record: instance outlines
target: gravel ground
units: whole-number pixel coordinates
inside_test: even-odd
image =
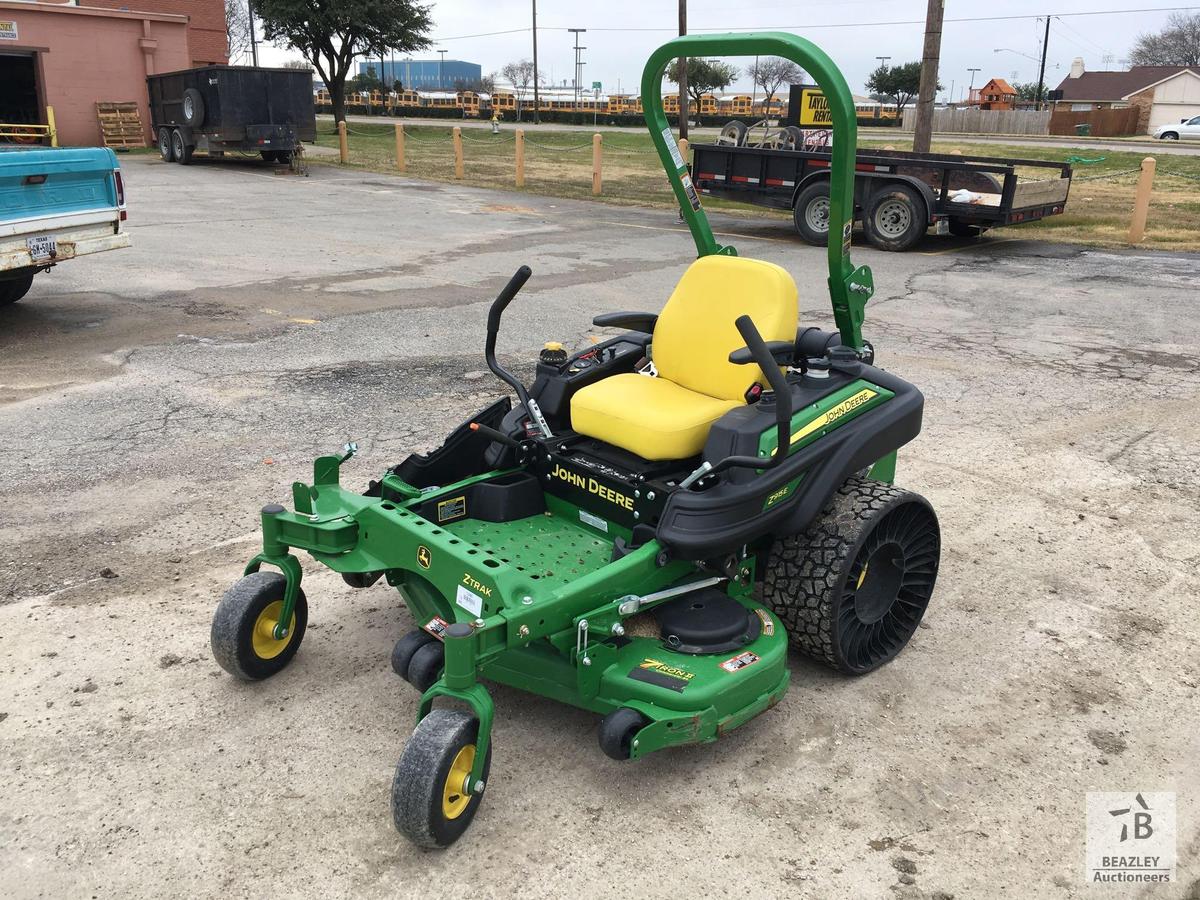
[[[389,671],[389,647],[411,624],[397,596],[381,585],[357,592],[314,565],[306,575],[311,631],[290,670],[265,684],[237,684],[217,668],[206,647],[212,607],[255,548],[256,510],[308,475],[311,457],[356,438],[362,450],[343,476],[363,483],[412,449],[425,449],[501,390],[481,361],[486,302],[521,262],[536,274],[506,317],[501,353],[527,364],[545,338],[585,343],[594,312],[661,305],[692,252],[673,215],[314,168],[308,180],[233,161],[182,168],[140,156],[126,160],[134,249],[64,264],[0,317],[0,466],[5,478],[0,567],[0,893],[6,897],[541,896],[1083,897],[1086,791],[1177,791],[1178,883],[1164,888],[1090,890],[1107,896],[1200,897],[1196,631],[1200,447],[1198,257],[1095,252],[1023,242],[1017,229],[974,243],[931,238],[914,254],[854,251],[878,279],[866,330],[885,366],[922,387],[927,398],[924,434],[902,453],[898,482],[929,497],[941,515],[945,547],[939,584],[924,624],[899,660],[864,678],[848,681],[794,656],[791,692],[779,706],[713,745],[668,751],[622,766],[599,753],[594,716],[499,687],[488,794],[468,835],[448,853],[416,852],[393,833],[386,805],[392,769],[413,724],[417,697]],[[798,278],[805,322],[828,325],[821,251],[795,243],[785,222],[716,221],[742,253],[781,262]]]

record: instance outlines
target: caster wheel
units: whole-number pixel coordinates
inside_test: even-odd
[[[229,589],[221,599],[213,619],[210,638],[213,655],[222,668],[234,676],[247,680],[261,680],[277,673],[289,664],[301,644],[307,625],[307,604],[303,589],[299,591],[287,635],[279,640],[273,634],[282,611],[286,580],[283,575],[273,572],[257,572],[243,577]]]
[[[642,714],[630,708],[622,707],[610,713],[603,718],[599,727],[599,744],[604,753],[611,758],[620,761],[628,760],[631,755],[634,736],[649,722]]]
[[[439,641],[433,640],[414,650],[408,665],[406,679],[422,694],[441,678],[444,667],[444,645]]]
[[[410,663],[416,651],[427,644],[436,640],[433,636],[422,630],[413,630],[408,633],[395,644],[391,656],[391,665],[396,674],[407,680]]]
[[[862,675],[895,658],[916,631],[933,593],[940,557],[940,534],[937,518],[929,502],[918,494],[872,480],[852,477],[835,493],[828,506],[803,533],[779,538],[772,546],[764,573],[760,597],[785,622],[792,647],[844,674]]]
[[[458,710],[434,709],[420,722],[409,741],[396,767],[392,786],[391,803],[393,822],[397,830],[419,847],[437,849],[448,847],[463,834],[473,819],[482,798],[480,793],[464,791],[464,786],[475,760],[479,720]],[[489,748],[483,771],[485,785],[490,771],[491,752]]]

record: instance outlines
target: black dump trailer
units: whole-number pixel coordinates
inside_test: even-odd
[[[163,160],[187,164],[196,150],[218,156],[228,152],[257,153],[267,162],[289,163],[301,142],[317,139],[312,74],[305,70],[214,65],[149,76],[147,82],[154,132]]]

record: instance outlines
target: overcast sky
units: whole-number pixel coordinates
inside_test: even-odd
[[[1053,88],[1067,75],[1073,57],[1082,56],[1089,70],[1120,67],[1138,33],[1160,29],[1170,12],[1164,11],[1098,15],[1096,11],[1179,6],[1169,0],[947,0],[939,76],[944,88],[941,99],[963,95],[973,67],[981,68],[974,81],[977,87],[993,76],[1024,82],[1035,81],[1045,21],[1035,18],[1052,12],[1046,82]],[[864,81],[881,56],[891,56],[891,64],[920,59],[926,0],[836,0],[822,3],[784,2],[773,0],[695,0],[688,5],[688,30],[704,32],[777,28],[806,36],[827,51],[843,71],[853,91],[865,94]],[[584,4],[555,0],[540,0],[538,7],[539,65],[555,85],[571,77],[573,54],[570,27],[586,28],[582,83],[600,80],[606,91],[634,92],[648,53],[671,36],[677,26],[677,3],[672,0],[615,0]],[[445,0],[433,3],[433,48],[412,58],[437,58],[436,49],[448,50],[446,57],[480,63],[485,74],[499,70],[506,62],[532,57],[530,0]],[[298,55],[271,47],[261,54],[261,63],[270,65]],[[952,21],[996,16],[1022,17],[999,21]],[[516,33],[465,37],[520,28]]]

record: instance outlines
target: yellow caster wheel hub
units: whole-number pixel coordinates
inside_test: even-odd
[[[443,790],[442,811],[445,819],[455,819],[465,811],[471,799],[471,794],[466,791],[466,786],[474,761],[476,749],[474,743],[463,747],[456,755],[449,770]]]
[[[262,659],[273,659],[286,649],[295,632],[296,622],[294,613],[288,625],[288,633],[284,638],[276,639],[273,632],[279,621],[283,607],[283,600],[278,600],[267,605],[257,617],[252,634],[252,645],[255,655]]]

